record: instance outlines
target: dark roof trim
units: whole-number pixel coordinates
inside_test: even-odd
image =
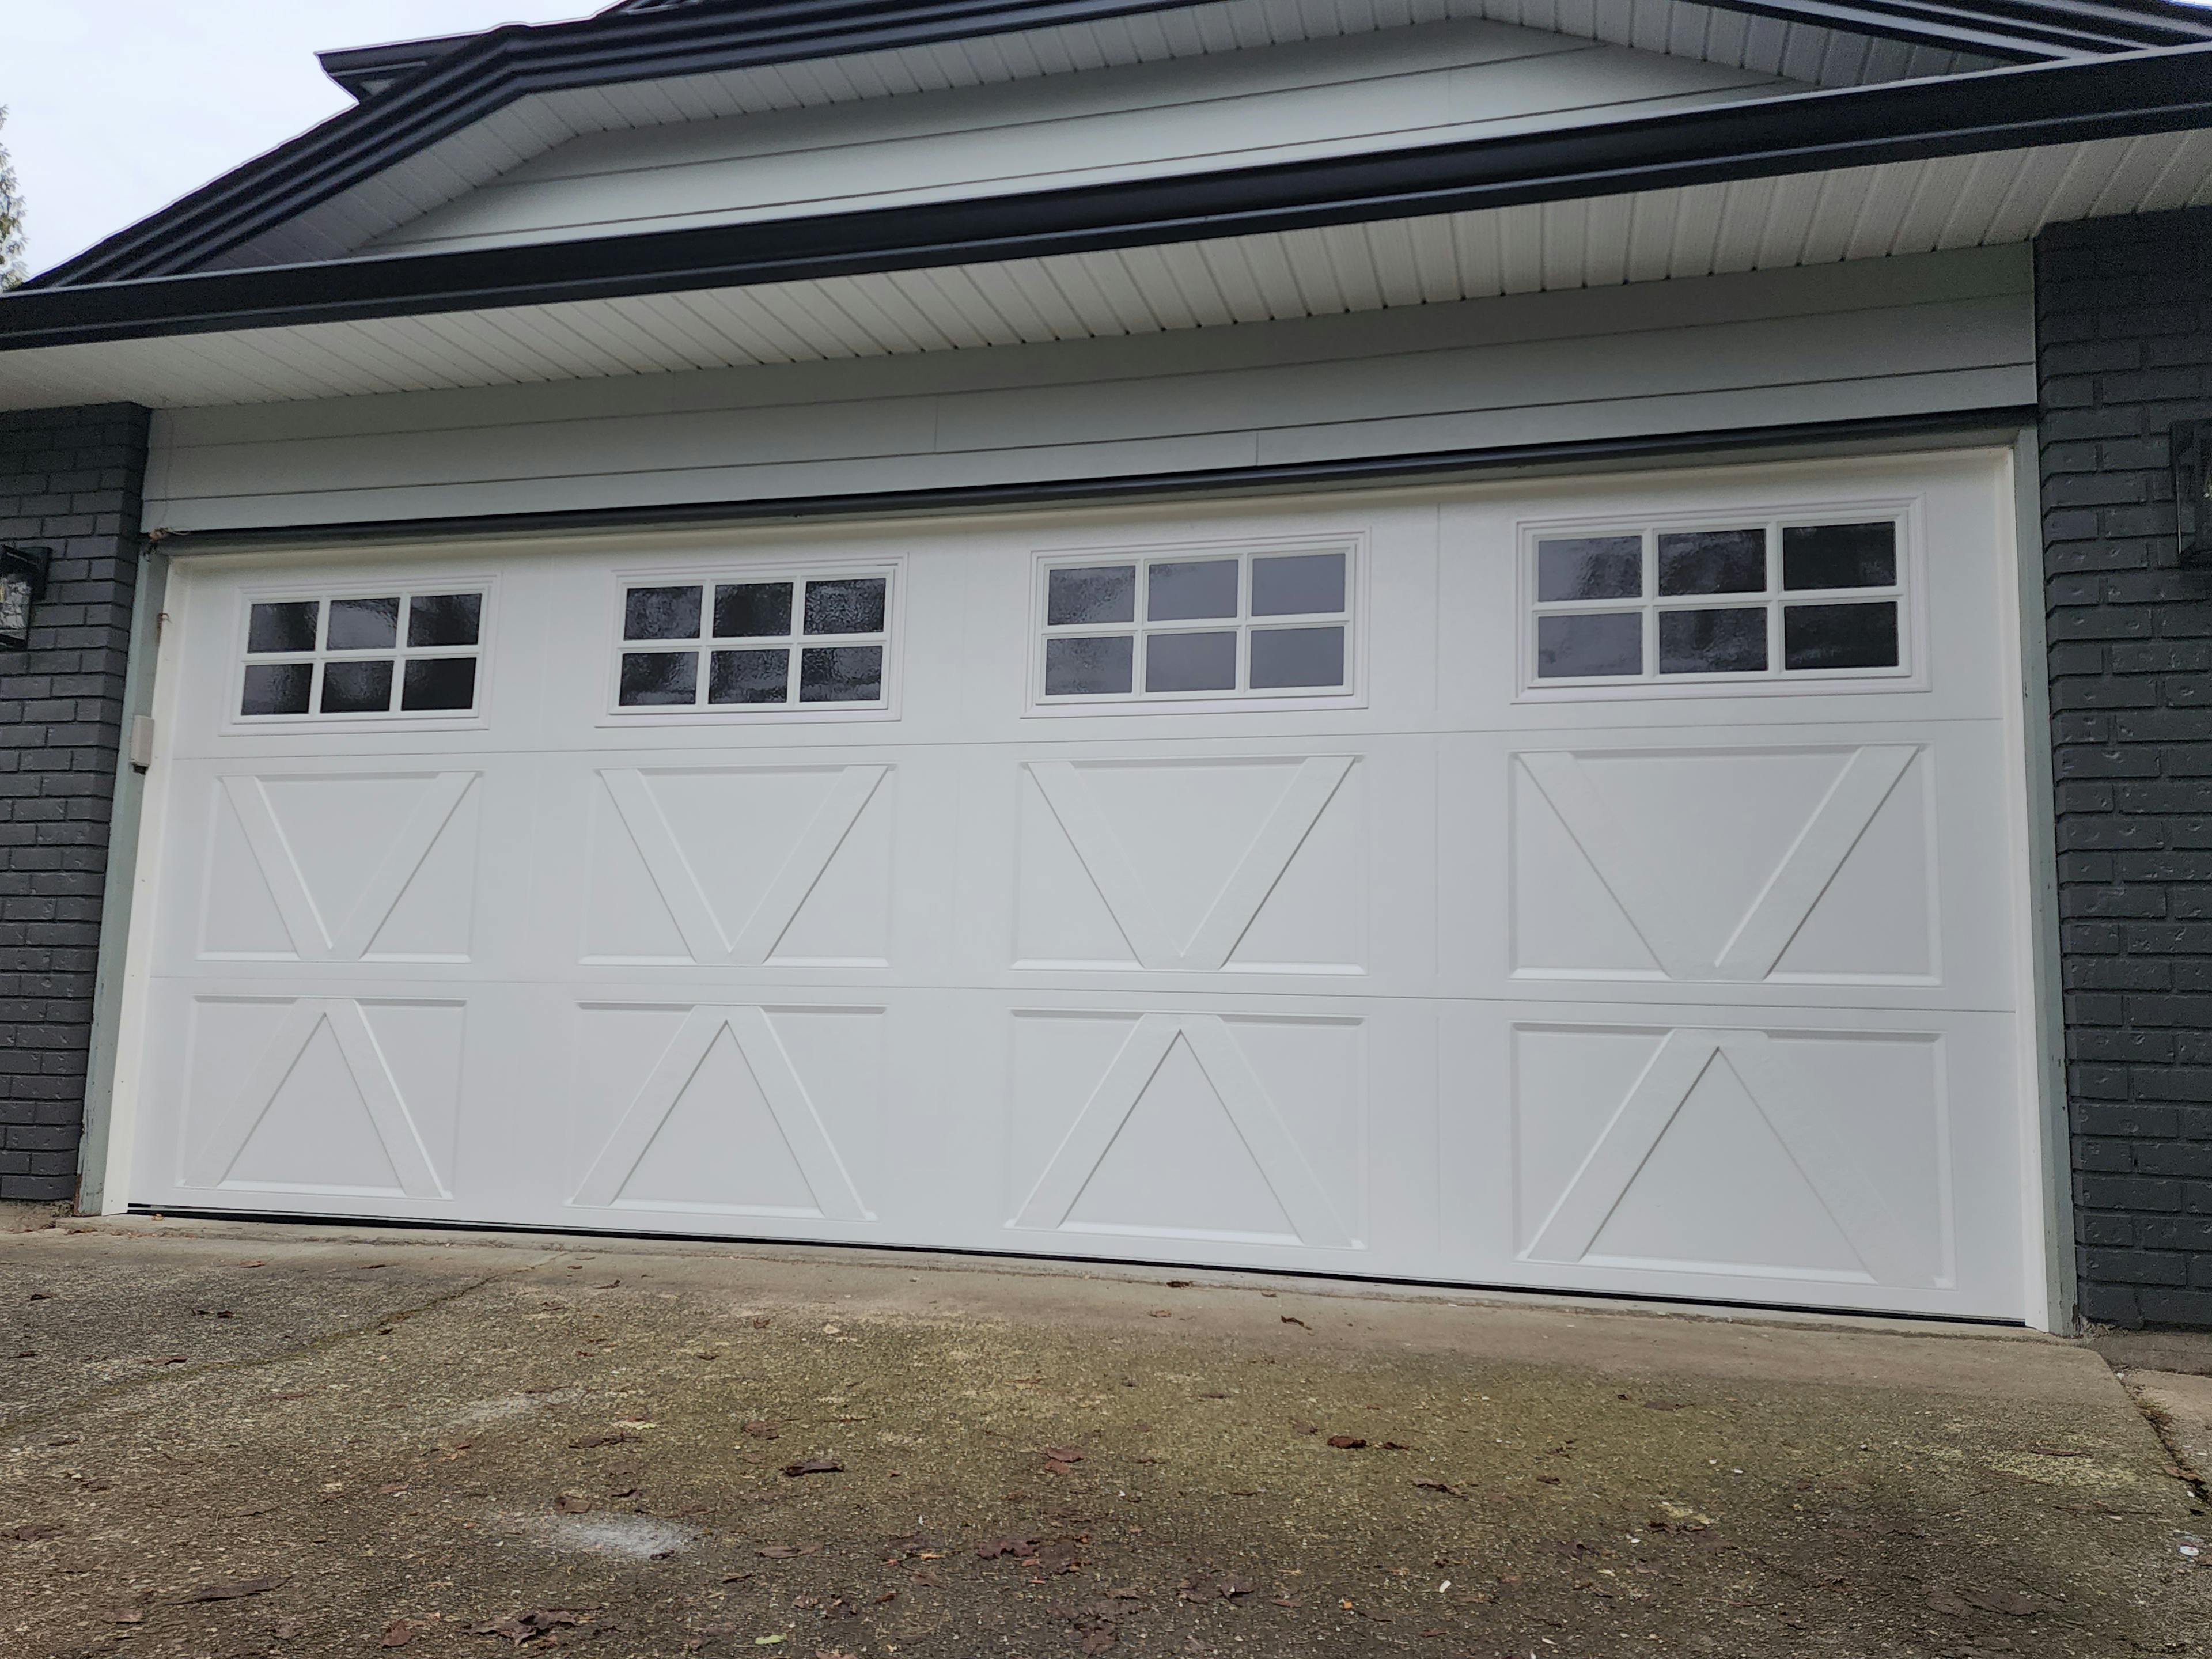
[[[617,14],[567,24],[503,27],[474,37],[367,100],[35,279],[41,288],[191,271],[530,94],[756,66],[1186,8],[1195,0],[774,0],[773,3]],[[2212,15],[2167,0],[2138,0],[2126,6],[2084,0],[1706,0],[1711,4],[2019,62],[2212,41]]]
[[[744,500],[158,533],[164,550],[184,555],[276,550],[314,545],[403,543],[495,535],[553,534],[844,518],[873,518],[1327,489],[1445,483],[1470,475],[1692,460],[1848,444],[1873,445],[1984,433],[2008,441],[2038,420],[2033,406],[2006,406],[1917,415],[1252,466],[891,492]]]
[[[965,201],[943,201],[847,214],[432,254],[404,255],[70,288],[21,289],[0,298],[0,351],[89,342],[618,297],[1069,253],[1612,194],[2212,125],[2212,46],[1712,106],[1559,131]]]
[[[434,61],[478,38],[472,33],[317,52],[318,61],[327,76],[360,101],[365,101]]]

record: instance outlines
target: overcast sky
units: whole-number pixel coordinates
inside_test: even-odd
[[[348,106],[352,100],[319,71],[315,51],[472,31],[509,21],[543,22],[591,15],[606,0],[0,0],[6,42],[0,51],[0,105],[10,112],[0,140],[12,154],[27,209],[28,264],[35,271],[58,263]]]

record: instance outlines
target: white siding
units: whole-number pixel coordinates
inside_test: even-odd
[[[372,252],[429,252],[784,217],[1376,150],[1559,127],[1804,88],[1761,73],[1474,19],[1168,63],[1133,65],[977,88],[607,132],[577,138],[369,244]]]
[[[174,531],[865,493],[1116,476],[1728,428],[2024,404],[2033,401],[2032,295],[2027,249],[2017,246],[1110,339],[717,371],[173,411],[157,415],[146,524]]]
[[[842,106],[1048,78],[1065,87],[1075,75],[1118,67],[1235,57],[1304,42],[1342,40],[1455,20],[1483,19],[1545,32],[1571,43],[1603,42],[1771,78],[1839,87],[1972,71],[1993,66],[1984,59],[1678,0],[1218,0],[1215,3],[1085,23],[802,62],[526,95],[331,200],[210,262],[215,270],[337,258],[579,136],[774,112]]]

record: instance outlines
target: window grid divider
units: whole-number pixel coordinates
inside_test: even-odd
[[[1859,514],[1771,516],[1759,524],[1691,521],[1646,524],[1640,531],[1641,594],[1612,598],[1542,600],[1535,598],[1538,550],[1544,542],[1626,534],[1625,528],[1549,526],[1524,535],[1522,558],[1527,593],[1523,619],[1530,690],[1606,688],[1656,684],[1698,686],[1894,678],[1911,672],[1906,642],[1912,589],[1908,514],[1885,505]],[[1785,663],[1784,614],[1790,605],[1854,604],[1893,604],[1899,615],[1899,662],[1881,668],[1789,669]],[[1786,589],[1784,532],[1787,528],[1887,522],[1894,526],[1897,578],[1888,584],[1862,586]],[[1758,609],[1766,611],[1767,666],[1759,670],[1714,670],[1662,674],[1659,666],[1659,617],[1666,612]],[[1662,535],[1759,528],[1765,538],[1765,586],[1761,590],[1668,595],[1660,594],[1658,544]],[[1540,677],[1536,674],[1537,619],[1544,616],[1620,614],[1639,611],[1643,665],[1639,673]]]
[[[1357,547],[1350,542],[1269,544],[1236,549],[1185,547],[1146,553],[1118,554],[1110,550],[1090,550],[1039,561],[1037,579],[1038,640],[1129,637],[1133,641],[1131,689],[1125,692],[1049,694],[1040,690],[1039,700],[1058,707],[1091,703],[1185,703],[1249,697],[1272,700],[1304,696],[1341,696],[1352,690],[1352,602],[1357,583]],[[1252,635],[1280,629],[1333,626],[1344,629],[1343,676],[1337,685],[1253,689],[1249,684]],[[1259,559],[1322,556],[1339,552],[1344,559],[1345,605],[1328,611],[1258,614],[1252,611],[1254,562]],[[1235,641],[1235,682],[1231,687],[1216,690],[1151,691],[1145,689],[1149,641],[1156,635],[1232,632]],[[1236,612],[1212,617],[1152,620],[1147,615],[1151,570],[1157,566],[1231,561],[1238,564]],[[1053,624],[1047,619],[1052,571],[1118,568],[1134,568],[1133,616],[1127,621]]]

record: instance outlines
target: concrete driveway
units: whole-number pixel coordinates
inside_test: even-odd
[[[588,1655],[1127,1655],[1769,1656],[2187,1654],[2212,1643],[2203,1496],[2098,1352],[2018,1333],[1867,1322],[1720,1319],[1608,1305],[1491,1301],[1234,1275],[1052,1267],[890,1254],[133,1221],[1,1237],[0,1651],[10,1656],[477,1655],[572,1646]]]

